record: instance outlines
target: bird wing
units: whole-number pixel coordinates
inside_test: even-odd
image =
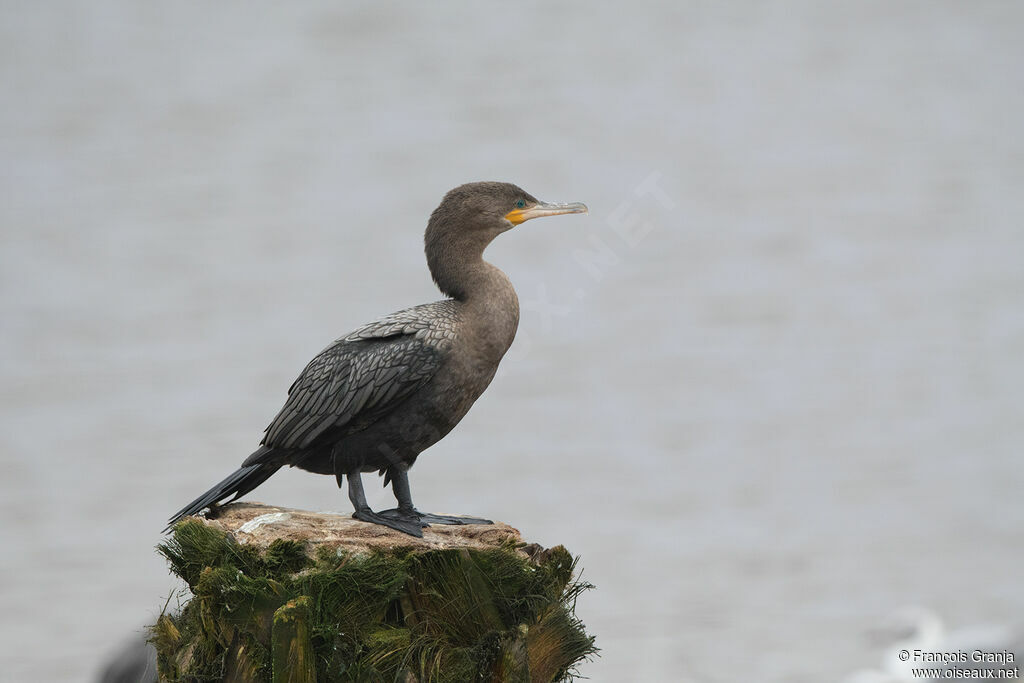
[[[364,326],[331,344],[311,361],[291,386],[285,405],[267,428],[262,444],[272,448],[291,449],[307,447],[326,430],[372,421],[403,401],[432,378],[441,364],[445,342],[453,336],[452,327],[455,317],[454,302],[443,301],[401,311]]]

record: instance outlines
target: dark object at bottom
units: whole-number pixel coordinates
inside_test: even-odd
[[[262,540],[239,544],[251,537],[245,532],[228,533],[212,523],[185,521],[176,526],[173,537],[158,548],[170,562],[172,571],[187,582],[193,596],[178,614],[162,614],[153,629],[161,675],[168,680],[313,681],[571,681],[577,665],[597,651],[574,612],[576,599],[590,585],[573,580],[574,559],[561,545],[549,550],[523,544],[516,535],[488,547],[468,535],[462,548],[457,529],[433,545],[447,544],[439,550],[413,538],[389,548],[376,544],[363,551],[330,542],[296,541],[284,533],[267,542],[269,522],[261,527]],[[389,531],[390,538],[409,539]]]
[[[98,683],[158,683],[157,666],[157,657],[155,649],[142,635],[136,635],[130,640],[124,643],[111,657],[95,680]]]

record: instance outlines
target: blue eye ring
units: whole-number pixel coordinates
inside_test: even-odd
[[[515,205],[518,209],[522,209],[525,208],[526,204],[525,200],[521,199],[518,199],[515,204]]]

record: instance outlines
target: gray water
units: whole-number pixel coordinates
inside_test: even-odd
[[[517,284],[523,308],[519,337],[494,384],[455,432],[420,458],[411,479],[420,506],[506,519],[535,542],[568,545],[596,588],[577,607],[603,654],[581,670],[594,681],[832,681],[878,663],[881,651],[863,635],[895,608],[920,604],[953,624],[1015,625],[1022,615],[1024,304],[1024,46],[1019,3],[798,3],[681,3],[480,5],[289,3],[4,2],[1,9],[0,352],[0,655],[3,680],[84,681],[123,639],[153,619],[176,585],[153,549],[167,515],[232,470],[254,447],[302,365],[330,340],[381,314],[438,298],[422,260],[421,234],[429,213],[449,187],[478,178],[514,181],[544,199],[588,202],[591,214],[528,223],[499,239],[487,253]],[[330,478],[285,470],[249,497],[276,504],[348,512],[349,504]],[[391,494],[375,487],[371,505],[387,505]]]

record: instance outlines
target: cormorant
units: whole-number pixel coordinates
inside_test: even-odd
[[[330,344],[307,365],[292,385],[282,409],[267,428],[259,448],[244,461],[239,469],[175,514],[167,526],[228,499],[235,500],[255,489],[284,465],[335,476],[339,487],[346,476],[355,519],[383,525],[418,537],[429,524],[491,523],[487,520],[422,513],[413,506],[407,472],[421,452],[441,439],[459,422],[490,383],[518,328],[519,302],[508,276],[482,258],[484,250],[498,235],[531,218],[588,211],[584,203],[556,204],[542,202],[511,183],[479,182],[462,185],[448,192],[430,217],[425,234],[426,261],[436,286],[449,298],[399,311],[362,327]],[[378,470],[391,485],[399,507],[374,513],[366,502],[360,473]]]

